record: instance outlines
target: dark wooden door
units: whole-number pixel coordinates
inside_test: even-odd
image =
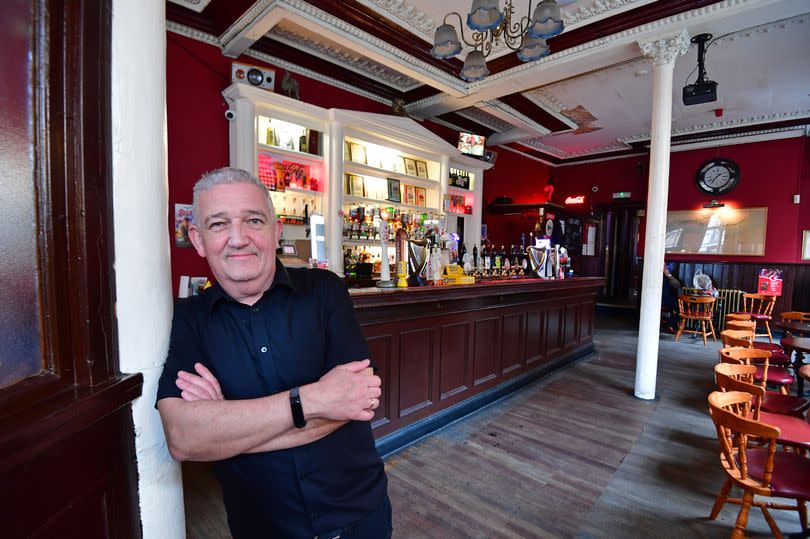
[[[640,282],[640,262],[637,254],[640,219],[638,215],[639,205],[602,208],[602,240],[599,244],[604,245],[602,260],[606,282],[600,302],[607,304],[634,307],[638,305],[638,294]]]
[[[140,537],[140,526],[131,402],[141,394],[141,375],[121,375],[118,370],[114,299],[110,147],[110,96],[111,0],[7,0],[0,3],[0,17],[6,31],[0,34],[0,53],[4,69],[0,90],[0,168],[3,172],[0,212],[5,220],[0,235],[0,373],[0,506],[5,516],[2,537]]]

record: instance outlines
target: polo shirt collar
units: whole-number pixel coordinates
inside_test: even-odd
[[[286,287],[293,292],[295,292],[295,288],[287,270],[281,261],[276,257],[276,264],[275,275],[270,288],[263,294],[266,294],[274,288],[278,286]],[[208,305],[209,311],[220,301],[236,301],[227,294],[218,282],[214,282],[214,284],[206,291],[208,296]]]

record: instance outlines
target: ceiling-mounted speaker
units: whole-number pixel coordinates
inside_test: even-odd
[[[274,91],[275,77],[275,71],[272,69],[235,62],[232,63],[231,76],[232,82],[250,85],[265,89],[270,91]]]
[[[497,152],[491,151],[485,151],[484,155],[483,156],[483,160],[490,163],[495,164],[498,155]]]

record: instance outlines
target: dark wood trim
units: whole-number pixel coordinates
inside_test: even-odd
[[[81,387],[69,388],[30,407],[26,413],[3,417],[3,428],[0,432],[0,474],[6,473],[14,467],[47,450],[92,424],[126,406],[141,395],[143,376],[139,373],[109,379],[92,387]],[[39,418],[34,424],[28,423],[32,415]]]
[[[355,72],[323,59],[313,56],[299,49],[263,36],[252,46],[253,50],[289,61],[297,65],[305,66],[309,69],[389,100],[396,98],[404,99],[404,93],[376,80],[360,75]]]
[[[512,94],[500,97],[499,100],[505,104],[548,129],[552,132],[559,132],[573,129],[541,107],[537,105],[521,93]]]
[[[593,353],[595,345],[591,342],[573,349],[557,359],[545,364],[541,367],[509,380],[444,410],[377,439],[376,444],[377,450],[384,459],[415,441],[480,409],[508,396],[518,390],[540,379],[554,371],[569,365]]]
[[[404,93],[404,98],[406,103],[410,104],[442,93],[441,91],[431,86],[423,85],[419,87],[408,91]]]
[[[131,402],[142,394],[142,375],[119,375],[113,260],[111,93],[112,0],[38,0],[33,3],[31,80],[32,148],[35,164],[40,329],[43,373],[0,390],[0,505],[14,517],[4,531],[10,537],[140,537],[140,525]]]
[[[487,137],[491,136],[495,131],[475,121],[460,115],[458,112],[450,112],[435,117],[459,127],[468,132],[479,135],[483,135]]]
[[[456,58],[445,60],[434,58],[430,52],[431,44],[387,19],[381,18],[379,14],[355,0],[319,0],[309,2],[318,8],[362,30],[403,51],[417,59],[443,71],[458,76],[464,62]]]
[[[510,148],[520,153],[543,160],[553,165],[562,164],[564,160],[547,153],[529,147],[517,142],[513,142],[501,146]]]
[[[484,403],[520,386],[506,383],[530,373],[545,373],[547,365],[558,366],[578,353],[593,350],[592,323],[597,292],[604,284],[604,279],[598,277],[558,280],[520,279],[488,282],[461,286],[418,287],[394,291],[350,290],[357,320],[361,326],[383,383],[383,393],[372,423],[376,437],[384,437],[396,432],[403,435],[383,442],[386,452]],[[401,431],[416,424],[413,430]],[[476,398],[485,393],[483,401]]]

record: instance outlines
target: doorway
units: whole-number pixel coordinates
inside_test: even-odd
[[[604,247],[601,263],[606,281],[601,296],[598,300],[600,304],[629,309],[638,309],[641,271],[641,259],[638,255],[638,248],[641,216],[639,214],[643,207],[640,203],[605,206],[598,209],[601,216],[601,243]]]

